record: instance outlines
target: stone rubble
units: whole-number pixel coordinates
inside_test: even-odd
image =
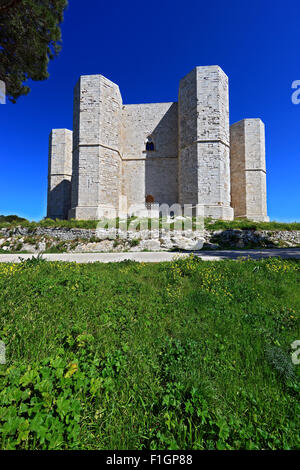
[[[177,230],[169,231],[165,229],[159,230],[123,231],[115,229],[102,229],[98,230],[92,229],[47,228],[39,227],[35,229],[23,227],[16,227],[11,229],[6,228],[0,229],[0,249],[7,252],[14,251],[34,253],[44,252],[50,249],[56,249],[69,252],[102,252],[143,251],[173,251],[177,250],[192,251],[207,249],[270,247],[295,247],[300,246],[300,231],[270,231],[238,230],[194,231],[190,230],[182,231]]]

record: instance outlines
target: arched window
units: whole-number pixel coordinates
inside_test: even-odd
[[[144,201],[148,204],[153,204],[155,201],[153,196],[151,195],[147,195],[146,197],[146,201]]]
[[[146,145],[146,151],[153,151],[155,150],[154,145],[154,143],[152,142],[147,142]]]
[[[154,152],[155,148],[154,141],[153,143],[152,135],[148,135],[146,142],[146,152]]]

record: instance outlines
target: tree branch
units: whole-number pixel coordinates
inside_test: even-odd
[[[8,4],[1,6],[0,7],[0,15],[3,12],[7,11],[7,10],[16,6],[17,4],[22,2],[22,0],[11,0]]]

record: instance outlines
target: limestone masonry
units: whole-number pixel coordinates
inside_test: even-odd
[[[265,146],[264,125],[260,119],[246,119],[229,126],[228,78],[219,66],[197,67],[180,81],[178,102],[123,105],[119,87],[101,75],[81,76],[75,88],[74,99],[74,130],[55,129],[50,133],[47,217],[52,218],[98,219],[102,216],[146,215],[150,207],[161,211],[162,204],[170,206],[170,210],[178,215],[178,209],[187,205],[204,207],[204,216],[213,218],[228,219],[243,217],[259,221],[267,221]]]

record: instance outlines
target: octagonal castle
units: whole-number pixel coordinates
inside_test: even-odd
[[[264,124],[260,119],[246,119],[229,126],[228,78],[219,66],[203,66],[195,68],[179,82],[179,102],[124,105],[118,85],[101,75],[81,76],[75,88],[74,105],[74,130],[54,129],[50,135],[47,218],[98,219],[102,216],[121,215],[143,212],[150,205],[173,204],[202,206],[206,217],[230,220],[237,216],[259,221],[267,221],[266,191],[265,139]]]

